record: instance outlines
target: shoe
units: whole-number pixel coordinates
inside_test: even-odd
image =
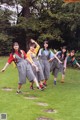
[[[40,90],[43,91],[44,89],[45,88],[41,88],[40,86],[36,88]]]
[[[33,90],[34,90],[33,86],[30,86],[30,89]]]
[[[47,88],[45,87],[47,86],[43,85],[44,88]]]
[[[44,89],[44,85],[40,85],[40,88],[43,89]]]
[[[46,89],[47,85],[46,82],[45,84],[44,82],[43,85]]]
[[[61,83],[64,83],[64,80],[61,80]]]
[[[22,92],[20,91],[16,91],[16,94],[22,94]]]
[[[56,81],[54,79],[54,85],[56,85]]]

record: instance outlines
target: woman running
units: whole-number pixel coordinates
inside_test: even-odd
[[[66,46],[63,46],[61,49],[61,51],[58,51],[56,54],[56,55],[62,63],[59,63],[56,59],[54,60],[52,65],[52,69],[54,76],[54,85],[56,85],[56,82],[59,71],[60,73],[61,71],[62,75],[61,83],[64,83],[65,72],[66,70],[66,65],[67,53]]]

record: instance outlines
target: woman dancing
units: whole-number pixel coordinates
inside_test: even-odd
[[[5,65],[3,69],[0,71],[2,72],[6,71],[5,70],[9,65],[12,61],[14,61],[17,67],[19,75],[19,81],[18,85],[17,94],[21,93],[21,89],[22,85],[26,83],[26,76],[30,82],[34,82],[33,81],[35,82],[37,87],[39,88],[39,85],[37,80],[33,72],[30,64],[32,64],[32,66],[36,67],[36,65],[32,63],[30,62],[32,61],[27,60],[27,58],[26,53],[22,50],[20,50],[19,45],[16,41],[13,45],[13,49],[12,52],[9,57],[8,61]]]
[[[30,47],[28,52],[27,53],[27,57],[28,57],[31,62],[32,60],[32,64],[33,62],[37,67],[37,68],[36,70],[33,66],[32,68],[35,75],[37,79],[40,84],[40,88],[43,90],[44,87],[43,86],[44,75],[43,72],[41,65],[37,56],[38,51],[40,47],[38,43],[32,39],[31,39],[30,43]],[[33,89],[33,84],[31,84],[30,88]]]

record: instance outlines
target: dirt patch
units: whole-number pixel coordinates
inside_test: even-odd
[[[38,101],[37,105],[44,106],[48,106],[48,104],[47,103],[39,102]]]
[[[57,110],[51,108],[46,110],[43,112],[50,113],[57,113]]]
[[[23,98],[33,100],[38,99],[38,98],[34,96],[30,96],[26,97],[26,96]]]
[[[27,92],[23,92],[24,96],[27,94],[28,95],[31,93]]]
[[[54,119],[44,117],[40,117],[35,120],[52,120]]]
[[[12,91],[13,89],[9,87],[3,87],[2,90],[7,91]]]

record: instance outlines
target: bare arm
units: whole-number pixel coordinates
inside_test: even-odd
[[[34,40],[32,38],[31,41],[33,43],[35,43],[36,47],[34,50],[34,53],[37,54],[39,49],[40,49],[40,45]]]
[[[27,56],[26,60],[33,66],[37,69],[35,70],[38,71],[38,68],[35,64],[31,57],[30,52],[27,52]]]
[[[53,56],[58,60],[59,63],[62,63],[56,55]]]
[[[76,65],[80,68],[80,65],[77,61]]]
[[[30,61],[30,60],[26,58],[26,59],[32,66],[36,67],[35,63]]]
[[[57,59],[59,63],[62,63],[56,55],[55,53],[54,56],[54,57],[50,59],[49,60],[50,63],[55,57]]]
[[[2,72],[4,72],[9,65],[9,63],[7,62],[1,71]]]
[[[66,70],[67,65],[67,61],[68,55],[65,59],[64,63],[64,67]]]
[[[31,39],[31,42],[37,44],[35,45],[39,45],[35,40]]]
[[[57,59],[59,63],[62,63],[56,55],[54,55],[54,57],[50,59],[49,60],[50,63],[55,57]]]

